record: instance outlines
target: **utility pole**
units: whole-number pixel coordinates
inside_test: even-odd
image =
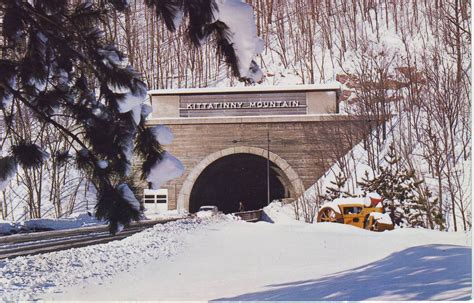
[[[269,161],[270,153],[270,140],[269,133],[269,129],[267,126],[267,205],[271,204],[270,203],[270,159]]]

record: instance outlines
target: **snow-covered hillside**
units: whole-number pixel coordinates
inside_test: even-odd
[[[373,129],[367,140],[357,146],[344,158],[338,156],[337,163],[319,182],[321,193],[339,171],[348,179],[345,189],[354,194],[362,194],[356,184],[367,170],[370,176],[376,175],[388,145],[394,143],[403,159],[403,165],[415,171],[417,178],[426,180],[420,191],[427,201],[423,207],[434,209],[444,223],[429,228],[457,230],[470,230],[472,225],[471,202],[471,120],[470,116],[471,64],[471,9],[469,1],[455,1],[437,2],[411,0],[389,1],[384,0],[366,1],[359,0],[309,1],[305,0],[283,1],[241,1],[219,0],[220,13],[215,13],[215,18],[228,21],[233,29],[232,41],[248,54],[239,54],[249,63],[249,53],[261,53],[255,60],[261,68],[253,70],[258,76],[265,75],[261,86],[305,84],[339,82],[342,86],[340,111],[362,117],[373,114],[378,119],[384,119],[388,115],[396,115],[387,124],[385,130]],[[130,0],[131,7],[127,14],[114,17],[104,29],[108,36],[116,37],[116,43],[128,56],[128,60],[142,75],[149,88],[229,86],[243,86],[226,66],[222,56],[217,56],[212,37],[199,48],[191,48],[186,39],[186,20],[175,34],[160,26],[155,11],[140,0]],[[33,184],[17,177],[1,197],[3,220],[17,221],[35,217],[63,217],[72,212],[90,210],[96,202],[85,178],[69,166],[62,167],[54,181],[47,173],[49,163],[43,173],[37,175]],[[51,184],[63,185],[52,194],[48,189]],[[248,32],[250,40],[241,40],[241,31]],[[0,137],[5,136],[4,125],[0,120]],[[256,29],[251,25],[252,13],[256,21]],[[9,147],[5,145],[1,155],[5,154]],[[253,5],[253,12],[243,2]],[[60,133],[49,133],[54,139]],[[264,40],[263,51],[259,37]]]
[[[289,220],[284,210],[278,215],[272,214],[277,224],[261,222],[255,224],[232,220],[223,216],[204,219],[188,220],[161,225],[117,242],[59,252],[0,261],[0,300],[12,301],[20,299],[89,300],[322,300],[436,300],[469,299],[471,294],[471,239],[468,233],[451,233],[414,229],[404,229],[381,233],[375,233],[340,224],[306,224]]]

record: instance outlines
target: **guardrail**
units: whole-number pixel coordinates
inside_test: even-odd
[[[260,221],[262,216],[263,210],[261,209],[257,210],[256,210],[240,212],[233,213],[234,215],[239,217],[243,220],[247,221],[248,222],[255,222]]]
[[[180,217],[169,219],[142,221],[133,223],[121,232],[115,235],[111,235],[108,230],[108,226],[104,225],[87,227],[75,229],[39,232],[24,234],[20,234],[0,237],[0,259],[11,258],[20,256],[31,255],[87,246],[90,245],[105,243],[122,239],[151,227],[157,224],[162,224],[183,219],[187,217]]]

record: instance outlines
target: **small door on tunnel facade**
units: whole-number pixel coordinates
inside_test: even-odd
[[[150,215],[160,213],[168,210],[168,189],[159,189],[155,190],[149,189],[144,189],[143,202],[144,210],[145,214],[149,214]]]

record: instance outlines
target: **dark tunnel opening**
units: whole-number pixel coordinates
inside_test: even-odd
[[[191,213],[196,212],[200,206],[207,205],[216,205],[223,213],[230,213],[239,211],[239,202],[243,202],[245,210],[254,210],[262,208],[267,205],[267,159],[263,157],[251,154],[233,154],[219,159],[209,165],[201,174],[197,179],[191,191],[189,209]],[[286,198],[289,192],[281,181],[282,177],[278,175],[275,163],[270,162],[270,201],[278,199]]]

